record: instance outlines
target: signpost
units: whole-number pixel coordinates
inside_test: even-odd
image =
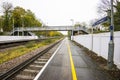
[[[111,1],[111,8],[110,12],[111,14],[99,20],[92,25],[93,26],[95,26],[104,22],[108,20],[109,20],[109,17],[111,19],[110,24],[110,28],[109,26],[110,30],[110,41],[108,47],[109,47],[108,50],[108,62],[107,63],[108,69],[112,69],[113,68],[114,60],[113,62],[114,54],[114,22],[113,9],[113,0],[109,0]]]
[[[105,17],[95,22],[92,26],[95,26],[107,21],[108,20],[108,16]]]
[[[113,63],[114,51],[114,26],[113,13],[113,0],[111,0],[111,19],[110,32],[110,39],[108,53],[108,69],[112,69],[113,67],[114,61]]]

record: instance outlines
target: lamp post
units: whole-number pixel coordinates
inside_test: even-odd
[[[23,30],[24,26],[24,18],[23,20],[24,16],[22,15],[21,14],[22,25],[23,33],[22,31],[22,36],[24,36],[24,28]]]
[[[71,36],[71,40],[73,40],[73,33],[74,21],[73,19],[70,19],[72,23],[72,29],[71,33],[72,31]]]
[[[91,28],[91,52],[93,49],[93,35],[94,31],[93,30],[93,25]]]
[[[14,16],[12,20],[13,24],[13,37],[14,35]]]
[[[113,63],[114,51],[114,21],[113,16],[114,18],[113,13],[113,0],[111,0],[111,16],[110,14],[111,18],[111,19],[110,23],[111,21],[110,26],[110,39],[108,53],[108,69],[112,69],[113,67],[114,61]]]

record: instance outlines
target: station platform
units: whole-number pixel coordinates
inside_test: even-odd
[[[67,39],[64,39],[56,52],[54,56],[49,63],[42,73],[37,75],[37,78],[33,79],[36,80],[111,80],[111,78],[97,67],[96,63],[95,65],[94,62],[89,57],[85,55],[83,50],[79,47],[74,44],[74,43],[70,41],[66,38]]]

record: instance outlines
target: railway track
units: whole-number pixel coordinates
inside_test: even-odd
[[[27,44],[28,43],[32,41],[39,42],[44,40],[46,39],[36,39],[38,40],[33,40],[23,41],[19,41],[7,42],[0,43],[0,49],[2,49],[14,47]]]
[[[61,42],[59,41],[54,44],[50,46],[46,49],[42,51],[38,54],[29,59],[21,64],[13,68],[5,73],[1,74],[0,76],[0,80],[33,80],[35,77],[46,63],[52,55],[57,48],[57,46],[60,44],[57,44]]]
[[[42,40],[53,39],[57,37],[50,37],[52,38],[47,38],[39,39],[31,40],[27,40],[23,41],[25,40],[19,41],[13,41],[9,42],[5,41],[6,42],[0,42],[0,50],[4,49],[18,46],[27,44],[28,43],[32,41],[39,42],[44,41]],[[59,37],[58,36],[58,38],[59,38]]]
[[[4,49],[14,47],[22,45],[27,44],[28,41],[23,41],[25,42],[18,42],[8,43],[0,44],[0,49]]]

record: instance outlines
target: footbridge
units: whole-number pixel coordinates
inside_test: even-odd
[[[86,33],[89,33],[87,29],[82,27],[78,27],[68,26],[47,26],[37,27],[33,26],[35,27],[23,27],[15,28],[16,31],[82,31]]]

